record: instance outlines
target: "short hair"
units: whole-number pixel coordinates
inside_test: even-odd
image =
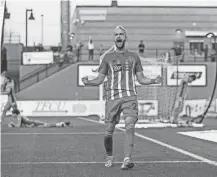
[[[196,76],[194,75],[189,75],[189,77],[191,77],[193,81],[196,80]]]
[[[127,30],[121,25],[117,25],[114,30],[115,32],[116,29],[120,29],[124,31],[126,38],[127,36]]]
[[[14,109],[12,112],[12,114],[16,114],[16,115],[20,114],[20,111],[18,109]]]

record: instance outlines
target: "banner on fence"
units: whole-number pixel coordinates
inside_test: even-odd
[[[54,61],[54,56],[53,52],[23,52],[22,59],[22,64],[25,65],[37,65],[48,64],[52,64]]]
[[[182,79],[187,75],[194,75],[196,76],[196,80],[191,83],[189,83],[189,86],[206,86],[207,80],[207,76],[206,65],[181,65],[179,66],[168,66],[167,71],[167,85],[170,86],[176,86],[177,84],[177,77],[178,79],[178,85],[180,84]]]

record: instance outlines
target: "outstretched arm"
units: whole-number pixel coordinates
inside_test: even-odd
[[[137,72],[136,75],[138,82],[143,85],[157,84],[162,82],[162,78],[159,76],[158,76],[154,79],[152,79],[145,77],[142,71],[141,72]]]
[[[92,80],[88,80],[88,76],[83,78],[82,77],[82,81],[85,85],[94,86],[98,86],[102,84],[106,76],[107,75],[105,75],[101,73],[100,72],[96,78]]]
[[[8,95],[11,91],[11,87],[7,87],[9,88],[5,88],[7,89],[2,92],[1,93],[1,94],[6,95]]]

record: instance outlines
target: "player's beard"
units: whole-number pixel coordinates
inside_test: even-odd
[[[116,39],[115,42],[115,44],[118,50],[121,50],[125,48],[125,46],[126,40],[124,39]]]

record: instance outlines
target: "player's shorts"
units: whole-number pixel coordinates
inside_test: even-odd
[[[120,115],[122,111],[123,115],[124,118],[129,117],[133,117],[138,120],[138,104],[137,97],[135,96],[128,96],[130,97],[125,97],[113,100],[108,100],[106,101],[105,112],[105,123],[107,123],[109,122],[118,124],[120,120]]]

